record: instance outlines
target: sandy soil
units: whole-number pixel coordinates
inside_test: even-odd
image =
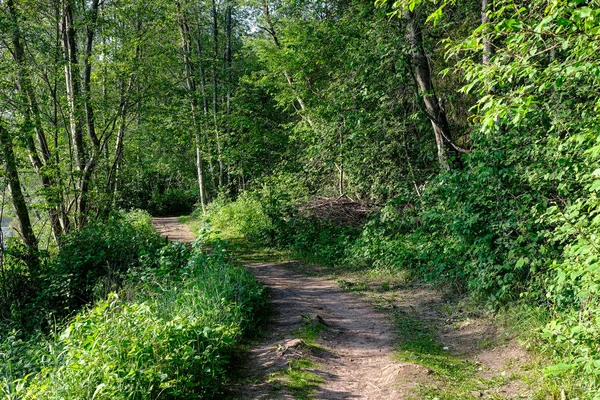
[[[274,314],[268,337],[259,344],[251,348],[244,366],[246,377],[244,384],[237,388],[237,398],[244,399],[294,398],[285,393],[273,393],[272,383],[264,378],[271,373],[284,368],[290,360],[298,356],[303,350],[288,349],[284,351],[287,343],[294,337],[293,332],[304,326],[307,319],[320,319],[326,326],[316,343],[324,349],[304,355],[318,363],[312,372],[323,377],[325,382],[314,393],[314,399],[398,399],[402,397],[398,389],[398,377],[407,366],[393,359],[394,342],[397,337],[393,325],[387,316],[381,313],[359,296],[344,292],[335,281],[306,275],[295,271],[284,263],[254,263],[246,265],[256,274],[257,279],[270,288]]]

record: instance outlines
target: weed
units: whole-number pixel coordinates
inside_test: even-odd
[[[321,332],[326,331],[327,327],[320,321],[319,321],[318,317],[313,319],[312,316],[302,315],[304,326],[293,332],[292,333],[294,336],[303,340],[307,346],[314,347],[320,347],[315,344]]]
[[[293,394],[296,399],[311,399],[314,392],[324,381],[323,377],[319,376],[310,370],[317,368],[317,364],[310,360],[303,358],[291,361],[287,369],[276,373],[272,377],[272,379],[280,383]]]
[[[337,281],[341,288],[345,290],[356,292],[361,292],[369,290],[369,288],[366,283],[357,281],[351,281],[343,279],[338,279]]]

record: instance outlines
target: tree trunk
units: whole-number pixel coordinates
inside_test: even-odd
[[[217,155],[219,168],[218,175],[218,182],[219,190],[223,185],[223,167],[221,141],[217,119],[219,102],[218,101],[217,67],[219,58],[218,43],[218,24],[216,0],[212,0],[212,23],[213,45],[213,61],[212,70],[213,92],[213,114],[215,129],[215,134],[217,149]]]
[[[86,30],[86,42],[84,62],[83,87],[83,96],[86,118],[87,131],[89,139],[92,144],[93,153],[92,157],[97,158],[97,154],[100,149],[100,142],[96,134],[93,108],[91,104],[91,88],[90,90],[91,72],[92,66],[91,61],[95,31],[95,25],[97,21],[98,10],[99,4],[99,0],[92,0],[90,12],[90,19],[87,23]]]
[[[181,38],[181,46],[183,55],[185,79],[186,79],[186,87],[190,101],[192,118],[193,119],[196,156],[196,166],[201,206],[204,216],[206,213],[206,205],[204,183],[204,177],[202,165],[201,147],[202,147],[200,130],[201,131],[198,112],[197,91],[197,87],[195,77],[194,65],[191,59],[192,52],[191,45],[191,35],[187,15],[182,9],[180,3],[177,3],[179,10],[179,27]]]
[[[196,48],[198,60],[198,67],[200,75],[201,91],[203,107],[203,113],[204,117],[203,121],[204,127],[204,131],[205,147],[207,152],[209,163],[209,171],[211,175],[214,173],[214,167],[212,157],[212,153],[210,147],[210,143],[208,135],[209,130],[207,124],[209,112],[208,97],[206,87],[206,72],[204,67],[204,63],[202,59],[203,52],[202,49],[200,33],[200,23],[197,24],[198,32],[196,36]]]
[[[84,171],[80,179],[79,187],[80,191],[79,203],[80,227],[86,225],[89,200],[89,191],[91,183],[91,179],[96,167],[97,161],[100,156],[100,142],[96,134],[95,125],[94,112],[91,103],[91,91],[90,87],[92,62],[91,61],[95,31],[95,26],[98,14],[99,0],[92,0],[91,7],[89,11],[90,17],[86,24],[86,41],[84,59],[83,90],[83,99],[88,137],[92,146],[91,154],[85,165]]]
[[[307,109],[303,100],[300,96],[295,89],[293,79],[289,72],[284,70],[283,73],[288,85],[300,107],[300,111],[299,116],[307,122],[313,131],[315,131],[315,126],[311,118],[307,113]],[[283,49],[279,41],[273,22],[271,18],[268,4],[268,0],[263,0],[263,12],[267,25],[266,31],[270,34],[276,47],[279,49]],[[292,105],[296,108],[295,104]]]
[[[85,153],[82,129],[83,122],[81,108],[81,95],[79,70],[76,41],[76,33],[73,19],[72,0],[65,0],[63,4],[62,27],[64,56],[67,62],[65,64],[65,79],[69,112],[69,121],[71,134],[73,145],[73,153],[76,170],[81,171],[85,168]]]
[[[227,79],[228,83],[226,99],[227,103],[227,114],[229,115],[231,112],[231,89],[233,84],[232,63],[233,62],[232,57],[232,9],[231,0],[228,0],[228,3],[226,11],[226,34],[227,44],[225,54],[225,63],[227,70]]]
[[[224,54],[224,68],[226,69],[227,85],[225,102],[226,100],[226,114],[227,118],[226,121],[227,125],[226,132],[228,138],[231,133],[231,123],[230,119],[231,113],[231,101],[233,82],[233,73],[232,68],[233,64],[232,53],[232,14],[233,8],[231,0],[228,0],[226,10],[226,46]],[[229,168],[225,165],[224,167],[227,171],[227,175],[228,187],[231,187],[231,176]]]
[[[78,191],[77,211],[78,217],[76,221],[79,228],[83,227],[86,223],[88,210],[90,182],[96,166],[100,143],[95,131],[94,113],[90,100],[91,60],[95,28],[98,12],[99,0],[92,0],[89,12],[90,17],[86,22],[86,36],[84,60],[83,91],[81,87],[81,79],[79,70],[76,31],[73,18],[74,0],[65,0],[63,7],[63,48],[67,62],[65,66],[65,76],[71,133],[73,142],[76,169],[80,174],[77,187]],[[82,132],[84,115],[88,136],[92,146],[92,152],[89,158],[87,156]]]
[[[30,79],[26,71],[24,47],[22,43],[17,12],[14,6],[13,0],[8,0],[7,3],[10,15],[13,25],[13,33],[12,40],[14,49],[13,54],[14,59],[17,65],[18,85],[19,91],[24,95],[26,104],[23,111],[26,123],[26,127],[30,126],[31,117],[33,120],[33,125],[41,155],[41,159],[40,157],[31,134],[28,128],[26,134],[26,143],[31,163],[37,174],[41,184],[44,189],[42,194],[45,200],[51,228],[55,242],[59,244],[59,239],[63,233],[59,218],[59,212],[55,200],[52,196],[50,189],[56,187],[54,177],[50,176],[42,169],[52,163],[52,157],[47,142],[45,132],[42,125],[39,107],[37,101]]]
[[[484,65],[489,65],[491,61],[491,58],[493,54],[493,48],[491,40],[489,39],[489,35],[485,34],[483,37],[483,50],[482,61]],[[490,3],[489,0],[482,0],[481,5],[481,21],[482,25],[489,23],[489,17],[488,15]]]
[[[446,147],[446,142],[450,143],[451,139],[450,130],[445,112],[436,95],[431,77],[431,70],[426,56],[421,29],[416,17],[412,11],[404,10],[402,14],[407,24],[407,30],[409,43],[411,47],[412,63],[412,67],[414,71],[414,76],[424,102],[427,115],[431,122],[434,132],[438,153],[438,160],[440,167],[446,170],[450,169],[448,159],[448,151]]]
[[[19,230],[22,236],[24,243],[28,250],[28,256],[27,260],[29,268],[34,270],[37,266],[37,257],[38,243],[32,227],[27,205],[23,194],[15,156],[11,137],[0,120],[0,144],[4,158],[7,177],[11,194],[12,200],[19,226]]]

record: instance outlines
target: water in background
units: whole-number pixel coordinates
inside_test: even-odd
[[[15,235],[14,229],[10,226],[12,222],[12,218],[8,217],[3,217],[0,223],[3,235],[5,240],[10,237],[11,237]]]

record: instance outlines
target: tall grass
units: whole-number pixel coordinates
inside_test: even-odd
[[[264,301],[263,290],[248,272],[229,261],[223,248],[216,246],[211,255],[205,255],[198,248],[187,252],[187,259],[182,263],[173,263],[173,258],[181,260],[182,244],[172,244],[162,254],[159,267],[137,270],[129,279],[119,293],[112,293],[108,298],[76,316],[68,326],[51,338],[34,345],[20,342],[15,338],[4,340],[4,348],[8,349],[12,346],[35,348],[28,353],[19,351],[21,359],[39,365],[30,376],[18,376],[14,373],[24,373],[27,368],[11,371],[4,369],[0,391],[6,398],[41,399],[100,399],[209,398],[217,395],[226,379],[226,372],[230,357]]]
[[[243,236],[252,239],[257,239],[260,234],[271,226],[271,221],[265,212],[263,206],[255,195],[248,192],[244,192],[234,201],[219,198],[210,204],[208,208],[208,220],[212,228],[221,232],[226,237],[230,237]]]

